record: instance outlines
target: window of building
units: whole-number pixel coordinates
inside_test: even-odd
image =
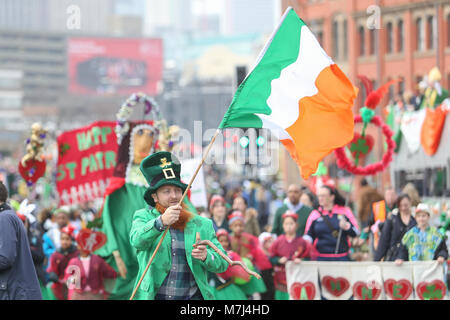
[[[387,41],[386,45],[387,53],[392,53],[393,51],[393,27],[392,22],[388,22],[386,28],[386,41]]]
[[[363,26],[360,26],[358,30],[359,38],[359,56],[364,56],[365,54],[365,30]]]
[[[424,47],[424,36],[423,23],[422,18],[417,18],[416,21],[415,25],[416,31],[416,50],[419,51],[423,51]]]
[[[399,20],[397,24],[397,52],[403,52],[404,44],[404,29],[403,20]]]
[[[428,16],[427,19],[427,25],[426,29],[427,33],[427,48],[428,50],[433,49],[436,47],[435,44],[435,33],[436,35],[435,28],[435,21],[434,16]]]
[[[389,100],[393,100],[394,98],[394,86],[392,85],[390,85],[388,89],[388,98]],[[392,80],[391,78],[388,78],[386,82],[388,82]]]
[[[5,109],[16,109],[21,107],[22,97],[18,95],[16,96],[0,96],[0,108]]]
[[[446,21],[447,23],[447,47],[450,47],[450,14],[448,14],[447,17]]]
[[[333,24],[333,29],[332,33],[333,37],[333,56],[335,59],[339,59],[339,25],[337,21],[334,21]]]
[[[375,29],[370,29],[369,34],[370,42],[369,51],[369,55],[374,55],[375,53]]]
[[[343,46],[343,57],[345,60],[348,56],[348,37],[347,32],[348,34],[347,25],[347,20],[344,20],[343,23],[343,33],[344,37]]]
[[[399,82],[398,83],[398,94],[402,96],[405,90],[405,82],[403,77],[401,77]]]
[[[317,39],[320,45],[323,47],[323,31],[319,31],[317,34]]]

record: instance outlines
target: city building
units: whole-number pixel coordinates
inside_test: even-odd
[[[0,29],[4,30],[25,31],[58,32],[63,33],[80,32],[93,34],[108,33],[110,29],[109,19],[115,12],[115,0],[98,0],[94,1],[88,0],[2,0],[0,3]]]
[[[24,129],[22,120],[24,116],[22,100],[23,96],[22,84],[23,80],[23,72],[20,70],[10,70],[0,69],[0,126],[2,129],[2,135],[0,135],[0,151],[10,150],[20,142],[21,134],[17,132],[17,127]]]
[[[224,35],[234,35],[252,33],[271,33],[276,22],[275,12],[278,12],[278,1],[270,0],[224,0],[223,20],[222,25],[222,31]]]
[[[412,1],[406,0],[363,0],[359,1],[347,0],[281,0],[282,12],[290,5],[307,24],[327,52],[360,91],[354,105],[354,110],[356,114],[366,98],[366,92],[357,75],[364,75],[370,79],[375,89],[392,79],[400,80],[390,87],[389,91],[376,110],[379,115],[384,116],[383,108],[390,101],[402,98],[404,93],[418,95],[418,84],[433,67],[437,66],[442,74],[441,86],[448,89],[450,85],[450,0],[425,1],[421,0]],[[432,161],[425,162],[423,152],[412,155],[403,150],[400,158],[393,162],[390,169],[378,174],[376,184],[381,189],[390,183],[398,189],[407,181],[409,175],[412,181],[427,180],[418,187],[423,195],[427,195],[425,184],[433,179],[433,175],[426,175],[427,170],[441,172],[446,165],[450,171],[450,166],[441,155]],[[376,152],[371,154],[372,159],[367,160],[371,163],[380,159],[383,152],[382,136],[379,129],[368,127],[368,132],[374,139]],[[336,167],[334,156],[324,158],[329,167]],[[357,190],[360,178],[356,177],[353,186]],[[415,163],[410,166],[405,163],[409,159],[416,159]],[[426,167],[439,164],[439,168]],[[410,167],[410,172],[405,172],[405,167]],[[422,170],[419,175],[414,169]],[[448,178],[448,173],[444,173],[443,176]]]
[[[347,75],[354,84],[359,86],[362,91],[357,102],[359,107],[365,97],[363,86],[358,79],[357,75],[366,75],[377,86],[393,79],[402,79],[390,91],[384,102],[401,95],[406,91],[417,94],[417,84],[434,66],[438,67],[443,75],[442,87],[448,87],[450,83],[450,0],[427,1],[391,0],[364,0],[360,1],[342,0],[281,0],[283,12],[289,5],[293,7],[297,13],[309,26],[314,33],[325,50]]]
[[[64,35],[56,33],[33,31],[20,31],[0,30],[0,69],[22,70],[23,74],[23,81],[22,86],[24,94],[22,102],[24,106],[39,104],[57,105],[60,93],[66,91],[66,39]]]

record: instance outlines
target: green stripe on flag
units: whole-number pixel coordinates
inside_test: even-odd
[[[299,54],[301,29],[305,24],[297,15],[294,10],[290,10],[286,15],[272,39],[261,59],[247,77],[241,84],[237,90],[229,107],[219,127],[219,128],[236,127],[247,127],[262,128],[263,122],[256,114],[264,114],[269,115],[273,112],[267,104],[267,100],[271,93],[271,84],[272,80],[279,78],[282,70],[297,60]]]

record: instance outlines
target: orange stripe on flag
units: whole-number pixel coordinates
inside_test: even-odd
[[[283,140],[282,143],[286,146],[292,157],[300,167],[302,177],[306,179],[317,170],[318,165],[321,160],[335,149],[343,146],[350,142],[353,138],[354,130],[354,117],[352,111],[353,102],[357,94],[357,90],[339,68],[337,65],[333,64],[322,70],[316,79],[315,84],[318,89],[318,93],[313,96],[301,98],[299,102],[299,116],[295,123],[286,129],[293,140]]]

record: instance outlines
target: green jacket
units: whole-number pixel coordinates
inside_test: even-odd
[[[299,215],[298,219],[297,224],[298,222],[297,233],[296,231],[297,236],[303,236],[306,225],[306,221],[313,209],[307,206],[303,205],[296,213]],[[272,230],[272,233],[274,233],[278,236],[284,233],[282,225],[282,216],[288,209],[287,205],[283,204],[280,208],[277,209],[274,218]]]
[[[213,289],[208,284],[207,276],[208,271],[216,273],[225,272],[228,266],[227,260],[225,260],[211,248],[207,247],[208,254],[205,262],[191,257],[194,242],[198,231],[202,240],[209,240],[215,244],[225,255],[226,253],[216,238],[212,220],[196,215],[187,223],[184,233],[186,254],[187,261],[201,293],[204,299],[209,300],[214,299]],[[155,209],[141,209],[135,212],[130,233],[130,237],[131,245],[137,249],[137,257],[139,264],[139,270],[135,285],[136,286],[164,232],[158,231],[154,225],[156,220],[161,214]],[[168,231],[161,245],[136,294],[135,299],[150,300],[154,299],[157,292],[168,274],[172,264],[171,249],[171,236]]]

